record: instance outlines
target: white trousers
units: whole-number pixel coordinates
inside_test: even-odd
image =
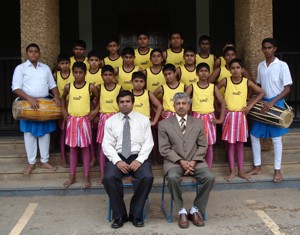
[[[279,170],[281,169],[282,153],[282,137],[280,136],[281,137],[276,137],[272,138],[273,145],[274,147],[274,168],[275,170]],[[260,139],[255,137],[252,135],[250,135],[252,144],[252,149],[254,162],[254,166],[260,166],[261,164],[261,150]]]
[[[33,136],[30,132],[24,132],[24,138],[25,146],[28,162],[30,164],[34,164],[36,163],[37,149],[37,141],[38,141],[40,153],[40,159],[41,163],[45,163],[48,162],[49,158],[50,137],[50,134],[45,134],[45,135],[41,137],[37,137]]]

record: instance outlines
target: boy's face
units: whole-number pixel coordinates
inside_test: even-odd
[[[150,58],[150,62],[151,61],[153,65],[161,65],[163,61],[163,59],[162,54],[158,52],[154,52],[154,54],[153,52]]]
[[[241,77],[242,74],[244,69],[243,69],[239,63],[237,62],[233,62],[235,63],[232,63],[230,67],[230,71],[233,77]]]
[[[149,40],[148,36],[144,35],[139,35],[139,37],[137,39],[138,46],[141,48],[147,48],[149,45]]]
[[[100,58],[99,58],[95,56],[91,56],[88,60],[88,62],[91,68],[96,69],[96,68],[100,68]]]
[[[40,50],[39,52],[38,48],[34,47],[30,47],[27,51],[26,53],[27,57],[27,59],[32,63],[34,63],[38,62],[40,55]]]
[[[172,34],[170,41],[171,46],[174,48],[181,48],[181,47],[183,43],[183,39],[182,39],[180,34]]]
[[[145,86],[145,80],[141,78],[137,77],[132,80],[133,88],[136,90],[143,90]]]
[[[70,61],[66,60],[62,60],[64,61],[60,61],[58,64],[58,66],[59,70],[64,71],[62,72],[67,71],[70,69]]]
[[[76,82],[81,82],[85,80],[86,72],[84,72],[84,70],[80,68],[76,67],[73,69],[73,74]]]
[[[175,72],[174,72],[171,70],[165,70],[163,73],[167,83],[171,83],[172,82],[176,79]]]
[[[209,70],[205,67],[202,67],[202,69],[201,67],[197,73],[198,78],[199,76],[199,80],[207,80],[207,77],[208,79],[210,72],[209,74]]]
[[[262,47],[262,50],[266,58],[269,58],[273,56],[277,49],[277,47],[274,47],[271,43],[267,42],[265,42]]]
[[[183,57],[184,57],[185,63],[185,64],[190,65],[195,64],[196,60],[196,56],[195,53],[191,52],[186,52]]]
[[[85,56],[85,49],[83,47],[79,46],[75,46],[73,49],[73,53],[75,58],[81,58]]]
[[[229,63],[232,59],[236,58],[236,53],[234,51],[230,50],[228,51],[227,51],[224,57],[225,60],[228,65]]]
[[[210,42],[207,40],[202,40],[199,45],[200,50],[204,52],[208,52],[210,49]]]
[[[122,58],[123,58],[124,65],[130,66],[134,64],[134,61],[135,57],[134,56],[129,54],[125,54]]]
[[[115,42],[109,42],[106,48],[110,55],[111,54],[117,54],[119,49],[119,44]]]
[[[110,71],[105,71],[102,75],[102,77],[104,81],[105,84],[109,84],[113,82],[114,80],[114,73]]]

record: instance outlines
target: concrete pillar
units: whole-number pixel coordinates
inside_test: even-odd
[[[92,5],[91,0],[80,0],[78,1],[78,5],[79,27],[79,38],[85,41],[87,45],[86,51],[88,52],[93,49],[92,30]]]
[[[55,64],[56,58],[60,51],[60,42],[59,19],[59,0],[20,0],[20,7],[21,15],[20,13],[21,35],[21,48],[22,60],[26,57],[25,51],[27,45],[31,43],[35,43],[39,45],[41,50],[41,61],[48,64],[52,69]]]
[[[206,35],[210,35],[209,24],[210,24],[209,17],[209,9],[210,5],[209,4],[209,0],[202,0],[200,1],[196,1],[196,24],[197,30],[196,28],[197,36],[197,43],[195,48],[199,49],[198,46],[198,40],[200,36],[206,34]]]
[[[253,78],[256,79],[257,75],[257,68],[258,64],[264,57],[261,50],[261,43],[264,38],[273,36],[273,23],[272,0],[235,0],[235,29],[236,45],[237,53],[240,58],[244,60],[246,67],[249,71]]]

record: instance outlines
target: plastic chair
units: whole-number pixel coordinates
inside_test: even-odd
[[[122,180],[123,182],[123,187],[126,188],[132,187],[133,189],[132,176],[128,174],[128,175],[123,176]],[[112,221],[112,217],[111,213],[112,215],[111,202],[109,198],[108,201],[108,208],[107,215],[107,219],[110,223]],[[144,221],[146,220],[147,216],[147,209],[149,205],[149,199],[147,198],[143,212],[143,215],[142,216]],[[124,182],[124,180],[126,180],[130,179],[130,182]]]
[[[170,192],[169,212],[169,214],[167,211],[164,204],[165,204],[164,200],[166,183],[166,176],[167,178],[166,174],[163,179],[162,193],[161,204],[161,208],[169,224],[170,223],[173,221],[173,198],[171,194]],[[199,191],[199,187],[200,183],[197,181],[191,181],[189,182],[185,181],[181,181],[180,185],[183,186],[194,186],[195,188],[196,195],[197,195]],[[206,212],[202,213],[202,215],[205,222],[206,220]]]

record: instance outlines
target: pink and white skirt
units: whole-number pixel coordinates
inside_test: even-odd
[[[116,113],[107,113],[105,114],[100,114],[99,118],[98,129],[97,133],[96,142],[100,143],[101,144],[103,140],[104,134],[104,127],[107,119],[108,119]]]
[[[200,114],[196,112],[193,112],[192,115],[193,117],[198,118],[202,120],[204,125],[204,129],[208,145],[212,145],[216,143],[216,125],[212,124],[212,119],[215,119],[215,117],[214,113],[204,114]]]

